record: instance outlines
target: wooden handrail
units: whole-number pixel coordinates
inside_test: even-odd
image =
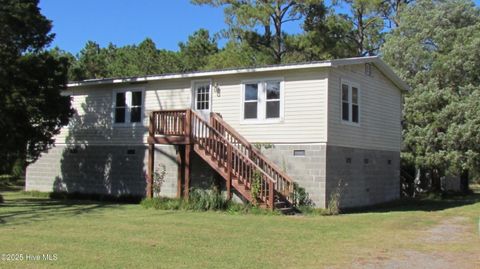
[[[259,150],[254,146],[245,138],[241,135],[232,127],[226,122],[216,113],[211,113],[211,120],[210,124],[215,128],[216,127],[222,130],[217,130],[223,133],[223,131],[227,132],[229,136],[233,137],[235,140],[241,144],[241,148],[245,150],[247,155],[264,171],[272,177],[276,182],[276,191],[283,195],[291,204],[295,204],[295,200],[293,196],[293,191],[294,186],[293,181],[288,175],[269,159]],[[232,144],[238,145],[236,142]]]
[[[190,141],[194,142],[203,148],[218,163],[219,167],[223,167],[228,171],[227,175],[230,180],[232,175],[247,186],[251,188],[253,184],[259,184],[254,182],[254,177],[259,177],[260,181],[260,186],[254,186],[259,189],[258,198],[270,207],[274,207],[274,191],[292,204],[296,204],[293,195],[293,180],[282,170],[265,156],[261,151],[257,149],[233,128],[229,125],[216,113],[211,113],[209,122],[190,109],[178,109],[171,110],[153,111],[150,116],[150,123],[149,134],[155,136],[155,135],[178,136],[188,136]]]
[[[286,178],[290,177],[274,163],[269,159],[259,150],[241,135],[232,127],[226,122],[216,113],[212,113],[212,115],[216,121],[219,121],[225,128],[227,130],[247,147],[257,154],[262,160],[263,161],[277,170],[277,172]]]
[[[237,153],[241,155],[243,157],[249,159],[249,160],[253,166],[254,165],[262,174],[264,174],[269,177],[269,175],[262,170],[260,166],[259,166],[251,160],[250,160],[248,156],[242,152],[237,148],[223,136],[223,135],[213,128],[209,126],[209,124],[195,112],[193,111],[192,110],[192,115],[195,115],[196,118],[207,126],[207,128],[211,129],[213,133],[219,137],[222,141],[223,142],[232,147],[232,150],[237,151]],[[272,178],[270,176],[269,181],[270,179],[273,183],[277,182]]]
[[[187,117],[188,110],[166,110],[164,111],[153,111],[151,114],[151,126],[153,123],[153,129],[152,131],[154,135],[165,135],[184,136],[189,133],[189,124],[187,124],[187,119],[190,117]]]
[[[194,111],[191,111],[191,132],[193,141],[204,148],[204,150],[212,156],[219,162],[219,166],[226,168],[226,170],[231,172],[240,181],[252,190],[254,188],[253,184],[258,184],[258,197],[251,197],[253,199],[257,198],[266,203],[269,207],[273,208],[274,204],[275,180],[245,154],[224,137],[221,133],[214,129],[210,124]],[[255,178],[259,179],[259,182],[255,182]]]

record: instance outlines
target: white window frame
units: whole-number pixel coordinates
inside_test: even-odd
[[[279,123],[283,122],[284,118],[284,93],[285,89],[284,84],[284,77],[269,77],[259,79],[245,80],[241,81],[241,89],[240,120],[240,124],[264,124]],[[266,108],[267,98],[266,83],[269,82],[280,82],[280,105],[279,118],[266,118]],[[244,119],[245,99],[245,94],[246,84],[254,84],[254,83],[258,84],[258,88],[259,94],[258,93],[257,118],[255,119]]]
[[[144,125],[143,120],[144,122],[145,104],[145,88],[126,88],[124,89],[117,89],[113,90],[112,99],[113,100],[112,105],[112,113],[111,113],[113,125],[116,126],[131,126]],[[132,97],[132,92],[141,92],[142,95],[141,100],[141,105],[140,122],[130,122],[131,120]],[[116,104],[116,97],[118,93],[125,93],[125,99],[126,104],[125,111],[125,122],[121,123],[115,122]]]
[[[212,80],[210,79],[203,79],[201,80],[192,80],[191,83],[191,109],[195,110],[196,111],[197,110],[196,107],[197,98],[195,85],[198,84],[208,84],[210,85],[209,102],[209,110],[212,111],[213,111],[212,100],[213,93]]]
[[[361,122],[361,111],[362,107],[361,100],[361,91],[362,91],[359,83],[353,82],[345,79],[341,79],[340,84],[340,99],[340,121],[344,124],[355,126],[359,127]],[[349,115],[348,120],[344,120],[343,117],[343,86],[344,84],[348,86],[348,99]],[[358,117],[358,122],[353,122],[353,111],[352,88],[357,88],[357,95]]]

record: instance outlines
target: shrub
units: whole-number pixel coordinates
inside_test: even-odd
[[[215,187],[213,187],[209,190],[193,189],[190,194],[189,200],[186,203],[186,209],[201,211],[214,210],[225,210],[228,206],[229,203],[219,190]]]
[[[176,210],[181,209],[183,201],[182,199],[173,198],[159,197],[149,199],[145,199],[141,201],[141,205],[145,208],[151,208],[165,210]]]
[[[23,178],[25,174],[25,170],[26,166],[25,160],[22,158],[17,158],[14,163],[12,169],[12,175],[16,178]]]
[[[166,170],[166,166],[162,164],[160,164],[158,168],[154,171],[153,176],[153,187],[152,185],[154,195],[157,196],[159,196],[164,182],[165,182]]]
[[[340,208],[341,196],[344,188],[343,181],[344,180],[340,179],[336,188],[330,195],[330,197],[326,211],[326,214],[331,215],[338,215],[340,212]]]
[[[327,212],[327,209],[321,208],[316,208],[310,205],[303,205],[296,208],[304,215],[321,216],[319,215],[323,216],[328,215],[330,214]]]
[[[251,193],[253,198],[258,199],[260,194],[261,182],[261,173],[257,170],[255,170],[253,174],[253,177],[251,185]]]
[[[269,215],[279,215],[279,211],[272,211],[268,209],[259,208],[249,204],[241,204],[226,200],[225,198],[217,188],[213,187],[209,190],[192,189],[188,200],[181,199],[177,198],[157,197],[142,200],[141,205],[145,208],[151,208],[163,210],[180,210],[203,211],[224,211],[230,214],[246,214]]]
[[[0,183],[13,183],[17,181],[18,179],[19,178],[13,175],[3,174],[5,175],[0,175]]]
[[[216,187],[212,186],[211,190],[191,189],[188,201],[187,200],[175,198],[159,197],[155,197],[151,199],[144,199],[141,203],[143,207],[148,208],[152,208],[166,210],[177,210],[181,209],[183,210],[204,211],[213,210],[211,211],[222,210],[226,210],[230,204]]]
[[[0,193],[0,203],[4,203],[4,200],[2,195]]]
[[[306,192],[305,188],[299,186],[298,183],[294,183],[294,190],[292,195],[295,202],[298,207],[312,207],[313,205],[313,203],[310,198],[308,192]]]

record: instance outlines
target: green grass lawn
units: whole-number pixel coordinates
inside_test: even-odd
[[[198,212],[147,210],[138,205],[123,205],[83,201],[57,201],[44,198],[33,198],[17,191],[2,192],[6,203],[0,205],[0,254],[24,254],[24,261],[0,261],[0,268],[40,268],[44,267],[97,268],[124,268],[128,267],[165,268],[320,268],[324,267],[347,268],[355,261],[380,261],[395,256],[398,250],[413,250],[425,253],[472,253],[472,260],[466,262],[474,264],[480,249],[479,221],[480,213],[480,198],[478,194],[464,198],[439,201],[427,201],[403,204],[364,213],[353,213],[336,216],[286,216],[232,215],[216,212]],[[462,235],[469,240],[430,243],[420,240],[428,229],[451,217],[462,217],[467,221]],[[25,261],[26,255],[57,254],[57,261]]]

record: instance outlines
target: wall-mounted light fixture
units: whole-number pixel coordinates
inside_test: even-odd
[[[217,97],[220,97],[221,95],[221,91],[220,87],[219,87],[217,82],[214,82],[212,86],[214,92],[216,93]]]

